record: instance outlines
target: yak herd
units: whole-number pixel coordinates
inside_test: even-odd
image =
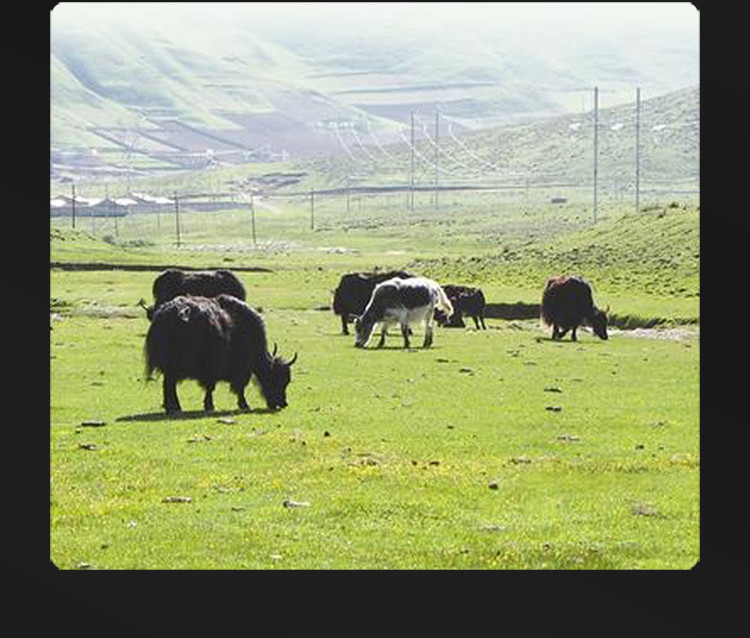
[[[163,376],[163,407],[167,413],[179,412],[181,408],[176,389],[179,382],[186,379],[196,380],[204,391],[203,410],[214,411],[213,392],[218,382],[228,382],[241,410],[249,410],[244,389],[254,377],[270,411],[287,407],[286,390],[291,380],[291,368],[297,359],[297,352],[287,361],[278,354],[277,344],[269,352],[265,324],[260,314],[246,303],[246,291],[240,280],[229,270],[199,271],[168,269],[157,277],[153,285],[153,306],[140,301],[150,322],[144,349],[148,379],[158,370]],[[480,288],[456,285],[443,285],[406,271],[352,273],[343,275],[333,295],[332,311],[340,317],[342,334],[349,335],[348,324],[354,321],[355,347],[365,348],[376,328],[380,328],[378,347],[383,346],[389,327],[399,325],[406,349],[410,346],[411,325],[423,323],[425,330],[423,348],[433,343],[433,323],[448,327],[464,327],[463,316],[471,316],[477,329],[485,329],[485,298]],[[541,320],[552,329],[552,338],[559,341],[569,331],[574,342],[578,326],[589,325],[598,338],[607,339],[607,313],[594,306],[591,286],[582,278],[565,276],[548,279],[542,295]]]

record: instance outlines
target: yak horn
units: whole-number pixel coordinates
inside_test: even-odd
[[[272,357],[275,357],[277,353],[278,347],[276,342],[274,342],[274,348],[272,353]]]
[[[297,359],[298,357],[298,352],[295,352],[295,354],[292,358],[287,364],[289,366],[293,365]]]
[[[610,305],[608,304],[604,312],[606,313],[604,314],[609,314],[610,310]]]

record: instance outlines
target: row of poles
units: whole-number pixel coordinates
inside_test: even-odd
[[[596,223],[598,210],[598,134],[599,130],[598,117],[598,87],[594,87],[594,110],[593,187],[593,222]],[[636,211],[640,210],[640,128],[641,90],[637,87],[636,94],[636,115],[635,138],[636,155],[635,178],[635,201]],[[434,196],[433,203],[434,209],[438,210],[439,170],[439,111],[435,112],[434,187]],[[410,160],[408,209],[414,211],[414,188],[415,184],[414,175],[415,160],[414,155],[414,112],[411,113]],[[181,247],[179,197],[175,190],[174,197],[176,246]],[[257,246],[254,198],[251,192],[250,197],[250,207],[253,244]],[[315,190],[310,189],[310,229],[314,231],[315,227]],[[72,227],[76,228],[76,191],[73,183],[71,204],[72,220]],[[346,201],[347,213],[350,214],[350,179],[347,175]]]
[[[179,248],[181,245],[181,240],[179,204],[179,200],[177,192],[175,190],[174,195],[175,223],[176,243]],[[71,212],[72,228],[76,229],[76,191],[74,183],[71,187]],[[115,228],[115,234],[118,235],[118,228],[117,215],[114,216]],[[254,208],[253,210],[253,236],[255,240]],[[92,215],[92,220],[96,218]]]
[[[599,132],[598,113],[599,91],[598,87],[594,87],[594,137],[593,160],[593,222],[596,223],[598,210],[598,138]],[[635,138],[636,155],[635,162],[635,205],[636,211],[640,210],[640,126],[641,104],[641,88],[636,88],[636,115]],[[412,110],[410,125],[410,159],[409,182],[409,210],[414,211],[414,179],[415,157],[414,114]],[[436,109],[435,116],[434,166],[434,207],[436,211],[438,207],[439,177],[439,111]]]

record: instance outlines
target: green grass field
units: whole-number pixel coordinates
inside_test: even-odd
[[[247,211],[184,214],[183,246],[177,250],[166,219],[124,219],[112,244],[100,240],[113,229],[100,224],[96,238],[64,229],[69,220],[53,220],[50,247],[52,261],[233,267],[262,266],[273,272],[240,272],[251,305],[262,308],[269,337],[286,357],[299,352],[285,410],[268,414],[254,386],[247,393],[253,411],[241,414],[225,384],[216,389],[216,413],[204,413],[198,384],[187,380],[178,389],[185,412],[178,418],[163,415],[160,380],[145,381],[142,350],[148,323],[136,300],[149,297],[155,272],[50,270],[50,357],[50,550],[52,562],[65,569],[688,569],[699,560],[699,212],[693,203],[630,214],[612,204],[592,229],[582,203],[556,209],[534,201],[527,207],[464,194],[444,201],[437,215],[425,204],[409,218],[395,200],[363,200],[348,217],[340,199],[320,202],[313,232],[304,202],[278,202],[276,210],[257,208],[258,248],[252,246]],[[546,276],[574,268],[593,282],[597,301],[639,326],[657,318],[671,329],[646,332],[613,329],[606,343],[583,331],[578,342],[552,342],[537,321],[488,320],[489,331],[437,329],[433,348],[404,351],[394,335],[382,350],[353,348],[353,336],[341,336],[338,319],[325,308],[341,273],[376,266],[405,266],[444,282],[482,285],[490,302],[538,301]]]

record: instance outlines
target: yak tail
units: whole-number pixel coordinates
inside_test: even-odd
[[[449,299],[445,293],[442,287],[438,285],[437,288],[437,298],[438,296],[436,307],[444,312],[449,319],[454,313],[454,309]]]

